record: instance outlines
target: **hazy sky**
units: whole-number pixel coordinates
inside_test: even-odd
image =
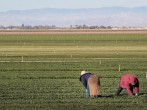
[[[117,6],[128,7],[134,7],[143,6],[147,6],[147,0],[0,0],[0,11],[17,10],[33,9],[36,8],[75,8],[73,9],[80,8],[92,8],[109,7]]]

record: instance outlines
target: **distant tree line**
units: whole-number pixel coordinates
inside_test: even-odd
[[[54,25],[50,26],[46,25],[35,25],[37,26],[26,25],[22,24],[21,26],[12,26],[14,25],[6,26],[0,26],[0,29],[56,29],[59,28]]]
[[[71,28],[82,29],[112,29],[114,27],[108,26],[92,26],[80,25],[75,25],[75,27],[71,27]]]
[[[138,27],[130,27],[132,26],[128,27],[126,26],[120,27],[106,26],[101,25],[103,26],[88,26],[84,24],[85,25],[73,25],[75,26],[71,25],[68,27],[59,27],[55,25],[50,25],[52,26],[46,25],[35,25],[37,26],[26,25],[22,24],[21,26],[12,26],[14,25],[6,26],[0,26],[0,29],[3,30],[8,30],[23,29],[29,29],[27,30],[32,29],[37,29],[41,30],[50,29],[138,29]]]

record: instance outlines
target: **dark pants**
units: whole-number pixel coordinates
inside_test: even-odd
[[[123,88],[119,86],[117,90],[115,95],[119,95],[120,93],[123,89]]]
[[[119,88],[117,90],[115,95],[119,95],[120,93],[123,89],[123,88],[119,86]],[[130,89],[132,92],[133,94],[133,88],[135,87],[130,85]]]

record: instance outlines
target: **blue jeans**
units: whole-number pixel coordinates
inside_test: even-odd
[[[89,87],[87,83],[86,93],[86,97],[89,97],[90,95]]]

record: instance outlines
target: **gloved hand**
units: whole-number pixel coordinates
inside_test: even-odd
[[[140,95],[136,93],[135,96],[139,96]]]

